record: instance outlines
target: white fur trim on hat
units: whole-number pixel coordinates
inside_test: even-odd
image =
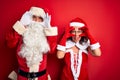
[[[97,43],[90,45],[91,50],[94,50],[100,47],[100,45],[97,41]]]
[[[24,26],[18,21],[13,25],[13,29],[19,34],[22,35],[26,30]]]
[[[31,7],[30,11],[32,15],[38,16],[42,16],[40,17],[45,18],[46,15],[44,10],[42,8],[36,7]]]
[[[81,27],[85,26],[85,24],[78,22],[72,22],[71,21],[70,26],[76,26]]]

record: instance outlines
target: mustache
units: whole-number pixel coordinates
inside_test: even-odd
[[[34,25],[45,27],[45,23],[44,22],[40,22],[32,21],[29,25],[29,26]]]

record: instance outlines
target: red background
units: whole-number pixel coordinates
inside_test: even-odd
[[[7,0],[1,0],[0,3],[0,51],[0,80],[8,80],[7,75],[17,66],[16,64],[15,53],[15,49],[9,49],[5,44],[5,35],[7,31],[9,31],[13,24],[18,20],[19,20],[23,13],[27,10],[32,6],[38,6],[43,8],[47,10],[52,16],[52,25],[57,25],[59,30],[59,34],[58,38],[59,38],[63,31],[65,26],[69,23],[70,20],[76,17],[80,17],[80,18],[84,19],[89,26],[91,33],[100,43],[101,44],[102,56],[100,57],[94,57],[90,55],[89,58],[89,72],[90,80],[120,80],[120,64],[119,60],[120,56],[120,50],[119,52],[120,47],[119,44],[120,38],[119,34],[120,28],[120,2],[116,0]],[[62,61],[57,59],[55,55],[49,55],[48,58],[48,69],[51,76],[53,80],[59,80],[59,76],[61,71],[62,63]]]

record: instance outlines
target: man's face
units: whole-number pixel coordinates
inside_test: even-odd
[[[43,18],[42,17],[33,15],[32,18],[33,21],[38,22],[43,22]]]

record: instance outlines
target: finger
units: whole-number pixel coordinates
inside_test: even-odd
[[[51,19],[51,15],[49,15],[49,22]]]
[[[82,36],[80,37],[85,36],[87,36],[83,33],[78,36]]]
[[[79,28],[79,30],[88,30],[88,28],[86,27],[83,27]]]
[[[75,30],[75,28],[74,27],[70,27],[69,30],[70,31]]]
[[[46,13],[46,18],[48,18],[48,13]]]

